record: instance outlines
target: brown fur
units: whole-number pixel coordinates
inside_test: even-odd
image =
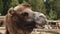
[[[31,21],[31,22],[26,22],[26,19],[28,19],[29,18],[29,16],[22,16],[21,14],[25,12],[23,10],[25,9],[28,8],[28,9],[31,9],[31,6],[29,4],[22,4],[15,7],[15,8],[12,7],[12,8],[9,9],[7,15],[6,15],[6,34],[31,34],[32,31],[34,27],[35,28],[35,22],[34,21]],[[16,7],[18,7],[16,8]],[[28,12],[28,11],[27,11]],[[29,14],[29,13],[28,14]]]

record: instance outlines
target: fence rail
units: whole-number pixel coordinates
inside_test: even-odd
[[[40,32],[49,32],[54,33],[55,32],[60,34],[60,29],[34,29],[32,33],[36,34]],[[0,32],[4,34],[5,32],[5,27],[0,27]]]
[[[53,32],[60,33],[60,29],[34,29],[33,31],[34,33],[41,32]]]

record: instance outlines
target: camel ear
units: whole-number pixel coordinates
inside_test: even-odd
[[[14,12],[14,8],[12,6],[8,11],[9,14],[13,14]]]

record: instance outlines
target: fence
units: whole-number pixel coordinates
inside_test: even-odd
[[[48,20],[48,24],[49,22],[53,22],[56,23],[56,29],[34,29],[32,33],[36,34],[40,33],[41,34],[42,31],[42,33],[45,32],[55,32],[59,34],[60,34],[60,29],[58,29],[57,24],[58,23],[60,23],[60,21],[58,20]],[[4,34],[5,32],[5,27],[0,27],[0,32]],[[1,18],[0,16],[0,20],[5,18],[4,17],[3,15]]]
[[[33,31],[34,34],[38,34],[38,33],[43,34],[44,32],[51,32],[52,33],[60,34],[60,29],[58,28],[58,26],[60,27],[60,24],[59,24],[60,23],[60,20],[48,20],[47,26],[48,26],[48,23],[55,23],[56,27],[55,29],[50,29],[48,28],[48,29],[35,29]],[[57,26],[57,25],[59,25]],[[51,24],[50,25],[51,25]],[[42,32],[42,33],[41,32]]]

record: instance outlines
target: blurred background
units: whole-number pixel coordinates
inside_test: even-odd
[[[44,13],[47,17],[48,19],[59,20],[60,18],[60,0],[0,0],[0,15],[2,16],[6,15],[7,12],[10,7],[14,7],[19,4],[23,3],[23,2],[31,4],[32,8],[32,10],[39,12],[40,12]]]
[[[34,11],[40,12],[42,13],[45,14],[48,20],[51,20],[49,21],[49,25],[51,25],[51,27],[54,27],[52,29],[58,29],[57,27],[59,27],[60,30],[60,0],[0,0],[0,25],[1,27],[0,27],[0,32],[4,33],[5,32],[5,27],[3,27],[4,25],[3,23],[4,23],[4,18],[7,13],[8,9],[11,7],[14,7],[17,6],[18,4],[21,4],[21,3],[29,3],[32,6],[32,9]],[[45,33],[47,34],[46,32],[40,32],[40,34],[42,33],[43,34],[44,33],[45,34]],[[54,21],[54,20],[59,20],[59,22],[58,21]],[[58,33],[53,33],[53,34],[58,34]],[[52,33],[48,33],[48,34],[52,34]],[[3,24],[3,26],[2,25]],[[46,26],[47,27],[47,26]],[[50,27],[50,26],[49,26]],[[57,31],[57,30],[56,30]],[[60,33],[60,32],[59,33]],[[36,33],[35,33],[36,34]]]

